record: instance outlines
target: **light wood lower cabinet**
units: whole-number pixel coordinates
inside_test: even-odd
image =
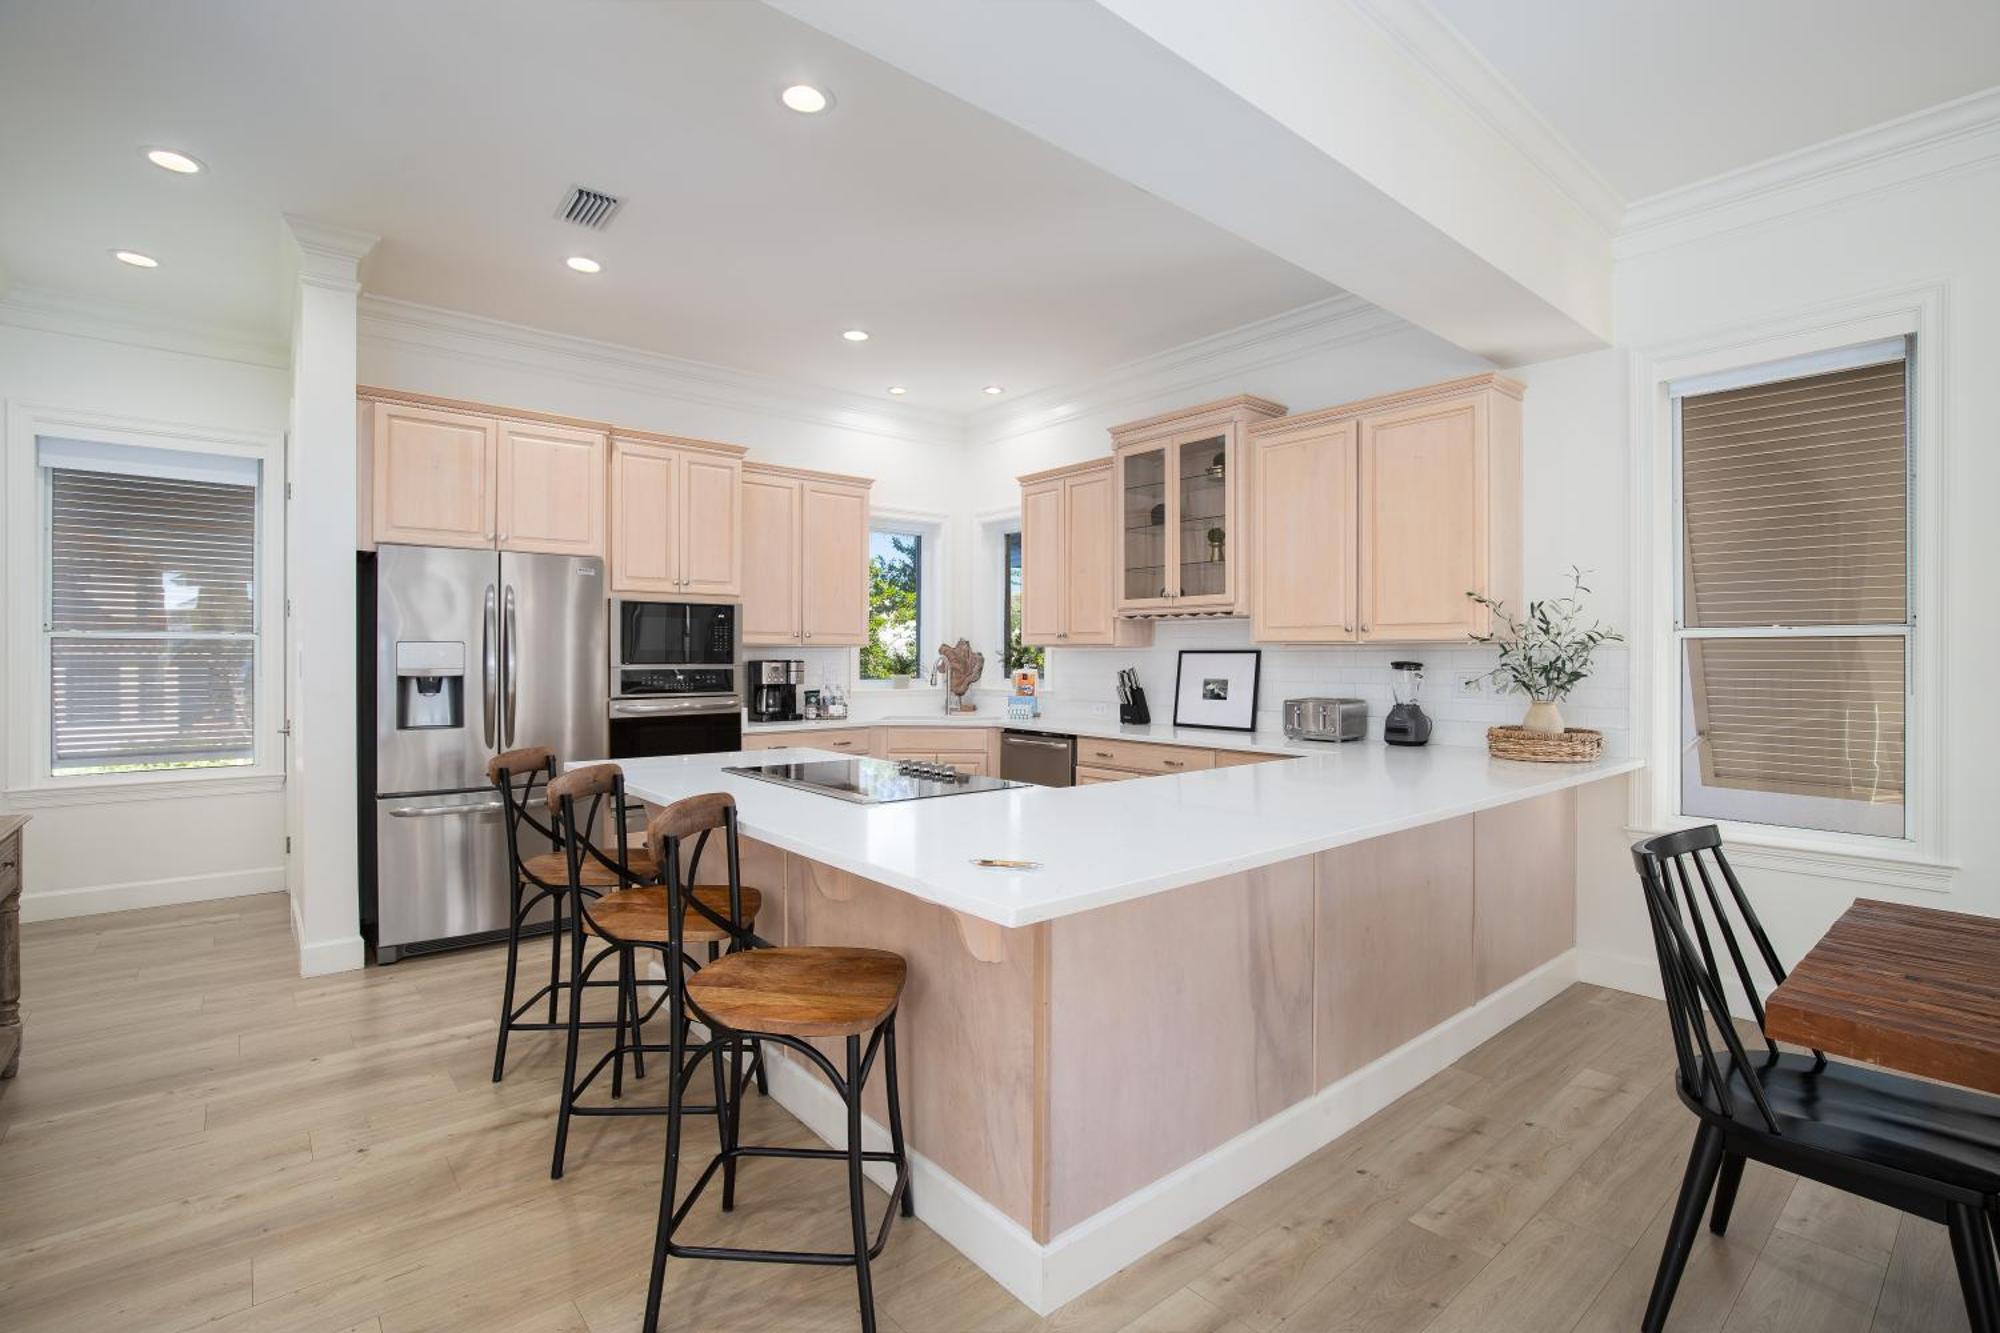
[[[751,464],[743,468],[745,563],[740,635],[745,646],[860,647],[867,640],[868,480]]]
[[[857,728],[824,730],[805,728],[796,731],[752,734],[743,737],[742,748],[746,751],[796,747],[820,749],[863,755],[871,753],[871,729]]]
[[[734,597],[741,591],[744,541],[741,450],[731,446],[653,437],[621,436],[614,440],[611,473],[611,534],[610,585],[613,592],[680,597]]]
[[[1022,641],[1041,646],[1143,646],[1152,643],[1152,623],[1117,616],[1118,513],[1112,463],[1107,460],[1022,477]]]
[[[1080,786],[1123,781],[1146,776],[1146,774],[1094,767],[1080,764],[1075,767],[1074,785]]]

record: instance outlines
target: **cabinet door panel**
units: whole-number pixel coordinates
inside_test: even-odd
[[[669,594],[679,591],[679,460],[675,450],[639,442],[617,441],[614,445],[612,492],[611,586],[614,591]]]
[[[1054,645],[1063,640],[1066,587],[1072,576],[1065,547],[1064,482],[1060,479],[1023,487],[1021,542],[1022,584],[1022,641],[1029,645]]]
[[[1242,538],[1234,523],[1237,454],[1233,431],[1203,431],[1177,440],[1171,455],[1172,484],[1177,500],[1172,512],[1174,567],[1168,571],[1176,606],[1228,606],[1234,604],[1236,555]]]
[[[387,403],[375,404],[373,473],[374,535],[375,541],[458,547],[492,547],[496,506],[493,481],[496,469],[497,431],[494,419],[449,411]]]
[[[735,458],[689,451],[682,455],[682,498],[681,591],[692,594],[735,595],[741,590],[742,528],[741,463]]]
[[[1172,450],[1163,444],[1123,451],[1116,455],[1114,474],[1118,493],[1117,514],[1119,549],[1118,609],[1138,610],[1166,608],[1172,604],[1169,538],[1174,519],[1175,491],[1168,484]]]
[[[1115,641],[1116,494],[1109,470],[1067,478],[1065,484],[1065,643],[1072,645],[1107,645]]]
[[[1257,443],[1254,474],[1253,638],[1262,642],[1352,642],[1356,637],[1355,589],[1356,423],[1347,420],[1308,436]]]
[[[1457,640],[1474,631],[1478,609],[1465,593],[1487,587],[1488,500],[1485,404],[1482,398],[1424,406],[1362,419],[1360,426],[1360,617],[1362,638],[1380,641]]]
[[[603,555],[603,531],[606,437],[601,433],[548,425],[504,421],[499,424],[498,539],[503,550],[578,555]]]
[[[747,645],[799,645],[802,641],[802,562],[800,548],[803,485],[794,479],[748,474],[741,479],[743,537],[742,600],[739,618],[740,639]]]
[[[805,646],[861,646],[867,639],[868,500],[866,493],[853,488],[808,481],[803,488],[803,622]]]

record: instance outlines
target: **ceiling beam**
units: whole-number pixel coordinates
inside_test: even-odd
[[[1610,335],[1610,233],[1600,216],[1428,67],[1392,29],[1350,0],[1005,0],[767,0],[781,9],[1389,311],[1504,366],[1602,347]]]

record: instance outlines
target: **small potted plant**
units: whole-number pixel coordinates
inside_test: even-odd
[[[1589,593],[1581,569],[1571,568],[1572,589],[1561,597],[1529,602],[1525,619],[1517,622],[1500,601],[1473,592],[1466,595],[1489,610],[1503,631],[1473,636],[1474,641],[1497,646],[1499,662],[1481,678],[1493,680],[1503,692],[1525,694],[1531,701],[1520,728],[1538,736],[1559,737],[1566,730],[1559,705],[1591,672],[1592,655],[1605,642],[1622,642],[1622,635],[1598,621],[1583,622],[1583,597]]]
[[[1222,527],[1217,526],[1208,528],[1206,535],[1209,546],[1209,559],[1213,562],[1219,562],[1223,557],[1225,542],[1225,532]]]

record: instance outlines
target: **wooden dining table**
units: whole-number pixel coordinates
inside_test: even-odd
[[[1846,911],[1767,999],[1765,1031],[1772,1039],[1873,1065],[2000,1094],[2000,919],[1863,898]]]

